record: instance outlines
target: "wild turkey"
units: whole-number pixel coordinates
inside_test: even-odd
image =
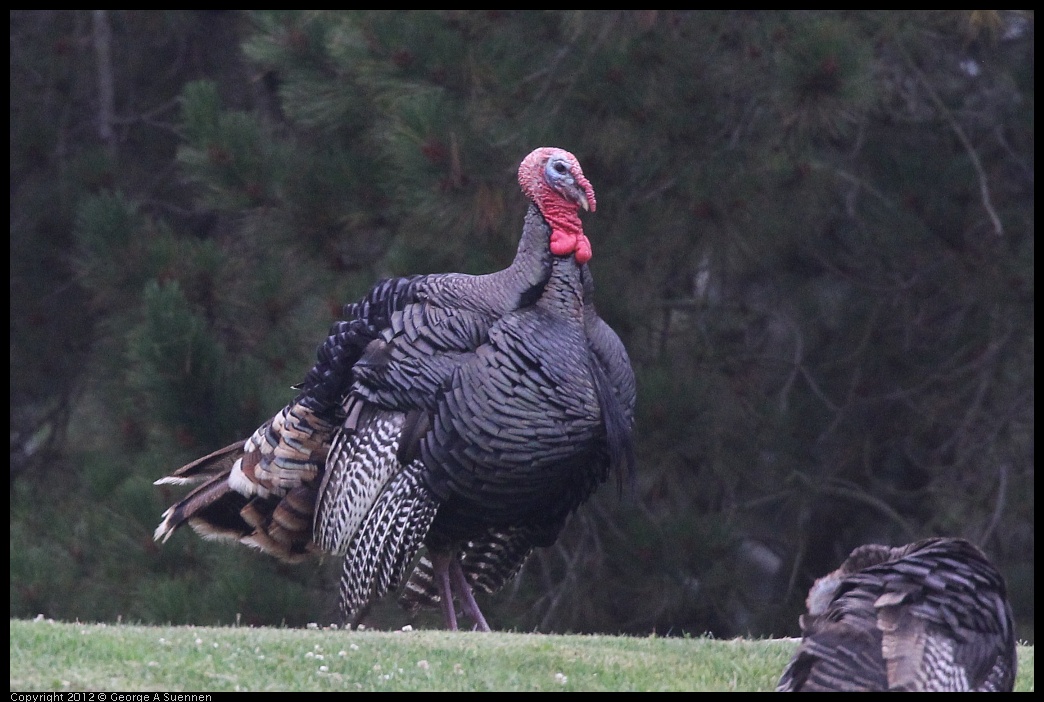
[[[341,611],[348,621],[399,582],[422,541],[433,559],[420,565],[415,580],[432,574],[450,628],[456,628],[450,581],[479,628],[489,629],[473,600],[468,580],[487,590],[498,588],[519,566],[531,547],[553,542],[566,515],[585,499],[613,466],[631,467],[630,431],[634,401],[633,374],[618,337],[594,315],[590,338],[585,331],[580,272],[592,253],[578,217],[579,208],[594,209],[595,196],[574,156],[557,148],[534,150],[519,166],[519,183],[531,202],[515,261],[505,270],[482,276],[441,274],[380,281],[361,301],[345,307],[345,320],[334,325],[296,399],[249,438],[190,463],[157,483],[204,483],[165,513],[155,538],[165,540],[186,520],[204,537],[230,537],[286,560],[298,560],[318,550],[345,555],[341,592]],[[488,544],[504,533],[514,546],[500,558],[484,555],[485,570],[476,567],[475,544]]]
[[[1012,691],[1016,670],[1016,647],[1011,610],[1002,576],[977,547],[960,538],[931,538],[895,548],[870,544],[856,548],[838,569],[816,581],[807,598],[808,613],[799,618],[804,639],[779,680],[777,691]]]

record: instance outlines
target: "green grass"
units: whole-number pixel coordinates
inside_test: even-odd
[[[472,691],[633,691],[772,690],[795,645],[793,641],[558,635],[424,631],[394,632],[250,628],[171,627],[59,623],[48,620],[11,620],[11,690],[176,691],[277,690]],[[1017,690],[1033,691],[1033,647],[1020,646]]]

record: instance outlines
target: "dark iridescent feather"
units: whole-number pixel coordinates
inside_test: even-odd
[[[801,616],[803,640],[779,682],[779,691],[957,691],[961,690],[1012,691],[1017,664],[1013,620],[1002,576],[979,549],[963,539],[933,538],[894,548],[871,544],[857,548],[839,569],[817,581],[808,594],[808,614]]]

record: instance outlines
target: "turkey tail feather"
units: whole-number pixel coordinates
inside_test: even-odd
[[[162,542],[166,542],[177,528],[187,521],[192,523],[197,532],[208,538],[227,538],[236,539],[242,535],[242,530],[237,528],[237,523],[243,525],[242,520],[238,518],[238,507],[234,509],[213,508],[230,495],[236,495],[230,491],[227,479],[230,468],[213,477],[210,481],[198,487],[181,500],[173,505],[164,512],[162,521],[154,533],[154,540]],[[211,511],[214,516],[213,524],[198,515]],[[241,501],[240,508],[247,501],[245,497]]]
[[[156,480],[153,485],[164,485],[168,484],[179,485],[197,484],[223,473],[226,477],[233,464],[242,454],[244,447],[244,441],[238,441],[191,462],[182,467],[170,475]]]

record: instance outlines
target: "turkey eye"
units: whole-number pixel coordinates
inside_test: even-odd
[[[554,170],[560,174],[565,174],[568,170],[564,164],[560,162],[556,162],[553,166]]]

